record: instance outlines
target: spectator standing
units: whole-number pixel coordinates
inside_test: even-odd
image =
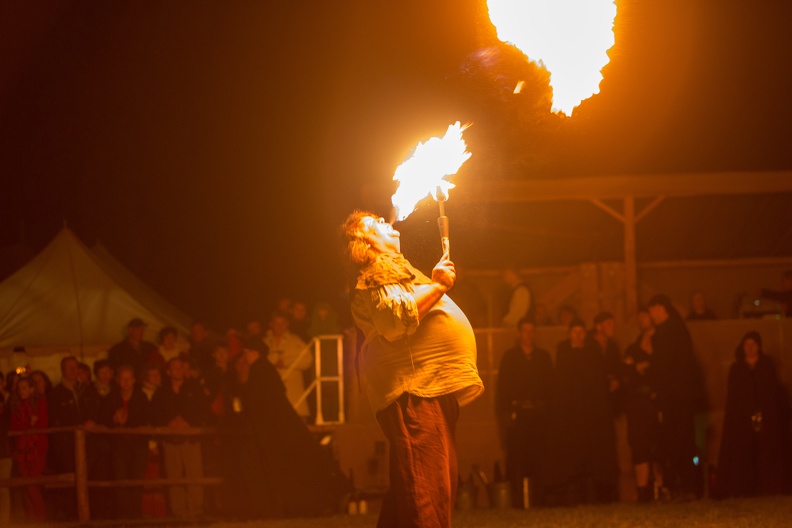
[[[8,435],[10,423],[10,411],[8,399],[3,391],[5,379],[4,375],[0,371],[0,405],[0,479],[7,479],[11,477],[13,463]],[[0,526],[10,526],[11,503],[10,488],[0,487]]]
[[[744,336],[735,353],[736,358],[729,371],[723,429],[718,465],[716,490],[718,497],[744,497],[779,494],[783,491],[788,463],[788,454],[785,448],[784,436],[787,426],[788,408],[774,362],[763,352],[761,335],[753,330]]]
[[[605,503],[616,499],[617,466],[612,407],[610,399],[609,384],[603,356],[588,340],[584,323],[580,319],[570,323],[568,339],[559,343],[556,358],[556,372],[548,437],[548,448],[543,467],[542,476],[552,504]]]
[[[213,344],[208,330],[206,326],[203,322],[194,322],[191,328],[189,344],[189,350],[186,357],[197,365],[204,366],[211,363],[211,356],[213,348]]]
[[[92,406],[85,396],[84,388],[78,385],[78,360],[73,356],[67,356],[61,360],[61,382],[53,389],[48,405],[49,422],[52,427],[86,426],[91,427],[96,423],[90,413]],[[75,469],[75,459],[74,436],[72,432],[50,434],[49,459],[50,467],[55,474],[66,473],[73,473]],[[53,506],[57,516],[67,519],[76,517],[76,500],[74,490],[66,489],[53,493],[54,502]]]
[[[34,389],[39,395],[44,397],[48,402],[52,392],[53,385],[49,377],[42,370],[35,370],[30,374],[30,378],[33,384]]]
[[[672,495],[682,499],[693,498],[701,493],[701,477],[693,461],[697,453],[695,438],[695,415],[706,408],[706,397],[701,369],[694,353],[692,339],[684,322],[668,297],[664,295],[655,295],[648,303],[649,314],[656,328],[651,340],[652,349],[651,376],[656,387],[658,408],[661,418],[658,443],[659,457],[663,466],[665,483]]]
[[[658,463],[657,444],[659,429],[658,410],[655,391],[649,373],[652,356],[651,338],[654,332],[654,327],[647,308],[641,308],[638,313],[638,321],[640,334],[634,343],[629,346],[625,352],[622,374],[622,403],[627,421],[627,435],[635,475],[638,502],[650,502],[653,498],[652,479],[659,498],[659,492],[663,487],[663,478],[662,469]]]
[[[104,359],[95,362],[93,367],[95,378],[94,382],[82,389],[84,398],[83,411],[98,423],[100,411],[108,398],[115,388],[113,378],[115,374],[108,360]],[[111,450],[111,439],[106,435],[87,435],[86,444],[89,472],[90,480],[107,481],[112,479]],[[89,490],[92,517],[99,519],[108,519],[113,517],[113,495],[112,490],[101,488],[93,488]]]
[[[24,377],[19,379],[16,390],[10,401],[10,431],[24,431],[34,429],[46,429],[48,425],[48,418],[46,400],[35,393],[29,378]],[[43,474],[46,463],[48,444],[47,434],[28,434],[14,438],[13,458],[20,476],[25,477],[37,477]],[[39,485],[26,485],[23,501],[28,520],[35,522],[41,522],[46,520],[46,509]]]
[[[512,502],[515,507],[523,507],[523,478],[532,479],[530,489],[535,490],[541,487],[537,480],[541,463],[545,454],[545,444],[553,375],[552,361],[548,352],[534,345],[534,323],[524,317],[517,326],[518,342],[515,347],[505,352],[500,363],[495,397],[497,418],[506,455],[506,475],[512,486]]]
[[[502,270],[501,277],[503,281],[509,288],[510,292],[505,315],[502,319],[502,326],[510,328],[514,328],[523,317],[527,317],[533,321],[534,304],[531,291],[527,284],[521,278],[516,268],[512,267],[507,267]]]
[[[141,372],[148,359],[158,353],[157,346],[143,339],[147,325],[141,318],[133,318],[128,324],[126,338],[109,349],[108,354],[108,359],[112,368],[116,369],[122,365],[129,365],[137,372]]]
[[[180,356],[182,352],[178,345],[178,331],[173,327],[167,326],[162,328],[159,334],[159,355],[149,358],[147,363],[155,365],[164,370],[166,362],[175,357]]]
[[[305,419],[309,418],[309,409],[305,400],[297,404],[304,391],[303,371],[309,369],[313,363],[312,354],[308,353],[300,356],[307,345],[304,341],[289,331],[289,318],[285,313],[275,312],[271,318],[268,332],[264,340],[269,350],[268,359],[276,368],[286,386],[287,396],[299,415]]]
[[[706,306],[706,299],[703,292],[698,291],[691,294],[691,308],[686,318],[687,321],[717,320],[717,318],[713,311]]]
[[[146,396],[136,385],[135,371],[129,366],[121,366],[116,373],[117,389],[112,392],[103,403],[100,415],[100,423],[111,428],[121,427],[132,428],[150,425],[150,405]],[[148,454],[148,437],[139,435],[111,435],[110,439],[112,476],[118,480],[139,480],[144,478],[146,469]],[[118,488],[115,491],[115,508],[116,518],[125,519],[141,518],[143,489],[138,486]]]
[[[164,496],[159,487],[149,488],[144,486],[142,500],[142,515],[147,518],[158,518],[165,517],[166,511]],[[147,461],[144,479],[154,481],[161,479],[161,459],[159,442],[154,439],[149,439]],[[162,386],[162,371],[156,366],[150,365],[145,368],[141,390],[150,403],[156,391]],[[153,422],[153,409],[152,412],[151,410]]]
[[[151,404],[154,410],[153,419],[154,425],[180,429],[199,427],[205,424],[206,410],[206,399],[199,385],[186,379],[186,366],[184,361],[177,357],[170,360],[167,365],[167,380],[153,396]],[[200,442],[197,438],[188,436],[170,436],[161,441],[166,478],[203,478],[203,462]],[[179,519],[195,519],[203,514],[203,487],[195,484],[186,486],[169,486],[169,503],[171,514]]]
[[[592,346],[599,351],[603,359],[611,397],[611,403],[615,414],[619,411],[619,400],[620,378],[622,370],[622,362],[621,353],[618,345],[615,340],[615,318],[610,312],[601,312],[594,317],[593,324],[593,329],[590,331],[589,336]]]
[[[289,313],[290,320],[289,331],[301,339],[306,342],[310,339],[308,329],[310,322],[308,318],[308,309],[306,303],[302,301],[296,300],[292,304]]]

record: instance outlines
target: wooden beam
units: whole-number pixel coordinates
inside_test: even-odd
[[[562,200],[621,199],[630,196],[637,198],[726,195],[792,193],[792,170],[775,171],[711,172],[652,174],[639,174],[544,178],[526,177],[520,180],[490,181],[485,179],[456,181],[457,187],[451,193],[449,203],[454,205],[472,203],[519,203]],[[362,190],[361,196],[366,203],[387,201],[394,190],[392,181],[385,181],[365,186]]]

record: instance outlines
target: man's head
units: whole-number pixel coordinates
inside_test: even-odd
[[[642,332],[648,330],[653,326],[653,322],[647,307],[641,307],[638,312],[637,317],[638,324],[639,328]]]
[[[675,309],[672,304],[670,298],[663,294],[659,294],[652,297],[647,304],[650,316],[655,326],[663,324],[667,320],[668,320],[672,313],[676,313]]]
[[[194,322],[191,328],[191,334],[190,338],[193,343],[202,343],[207,340],[209,334],[205,324],[201,322]]]
[[[184,361],[180,357],[175,357],[168,360],[166,368],[166,372],[171,381],[175,381],[179,382],[185,380],[185,372],[186,370]]]
[[[572,306],[568,305],[562,305],[558,311],[558,324],[564,326],[568,327],[574,320],[578,318],[577,312]]]
[[[569,326],[569,337],[572,348],[581,348],[584,346],[587,334],[584,322],[580,319],[574,319]]]
[[[282,312],[277,311],[273,313],[270,319],[269,327],[271,332],[273,336],[280,337],[286,333],[289,329],[290,322],[289,318],[287,314]]]
[[[246,325],[246,329],[247,335],[252,336],[261,336],[262,332],[262,326],[260,320],[250,320]]]
[[[77,381],[79,373],[79,361],[73,356],[67,356],[61,360],[61,370],[62,380],[70,384],[74,384]]]
[[[703,292],[697,291],[691,295],[691,305],[694,312],[700,314],[705,312],[706,308],[706,300]]]
[[[133,368],[127,365],[123,365],[118,368],[116,375],[116,382],[123,393],[124,392],[128,392],[134,389],[136,381],[136,376]]]
[[[130,320],[127,327],[127,333],[128,339],[131,343],[135,344],[139,344],[143,339],[144,334],[146,326],[147,326],[143,320],[139,318],[135,318]]]
[[[143,382],[149,386],[159,388],[162,384],[162,373],[159,367],[155,365],[150,365],[145,368]]]
[[[112,366],[111,366],[109,360],[103,359],[95,362],[93,368],[94,373],[98,382],[104,386],[108,386],[112,380],[114,375]]]
[[[533,320],[524,316],[517,324],[518,335],[521,347],[525,349],[533,347],[535,326]]]
[[[341,233],[347,256],[350,262],[357,267],[361,267],[373,261],[378,253],[393,252],[400,253],[400,246],[399,233],[381,217],[370,212],[357,210],[349,215],[341,227]]]
[[[159,334],[159,343],[168,349],[175,347],[177,342],[178,332],[175,327],[163,327]]]
[[[613,315],[608,312],[600,312],[593,320],[596,333],[609,338],[613,338],[615,335],[615,320]]]
[[[307,305],[301,301],[295,300],[292,304],[290,312],[289,312],[293,321],[304,321],[307,316]]]

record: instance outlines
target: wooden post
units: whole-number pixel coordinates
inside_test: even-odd
[[[316,381],[315,394],[316,415],[315,424],[324,424],[323,407],[322,380],[321,351],[322,341],[321,336],[314,338],[315,371],[315,379]]]
[[[86,434],[85,430],[81,428],[77,428],[74,432],[75,444],[75,481],[77,501],[77,507],[78,519],[81,523],[90,521],[90,511],[88,489],[88,477],[86,447]]]
[[[637,271],[636,248],[636,221],[634,197],[630,196],[624,198],[624,209],[623,213],[624,221],[624,248],[625,270],[626,310],[625,317],[630,318],[636,315],[638,306],[638,288]]]

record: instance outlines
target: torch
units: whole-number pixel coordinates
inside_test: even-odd
[[[449,190],[456,186],[446,179],[456,173],[464,162],[471,156],[461,134],[469,125],[462,126],[457,122],[449,126],[443,138],[435,137],[417,145],[412,156],[397,168],[393,178],[399,185],[392,199],[398,221],[404,220],[414,211],[419,201],[430,195],[438,202],[440,215],[438,222],[443,253],[448,255],[450,246],[449,237],[449,220],[445,213],[445,204],[449,196]]]

